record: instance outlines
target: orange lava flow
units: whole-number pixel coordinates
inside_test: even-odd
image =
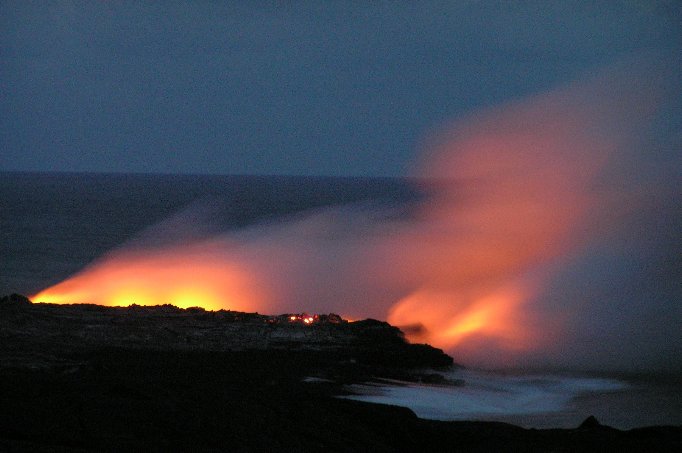
[[[122,252],[106,258],[68,279],[33,296],[32,301],[61,304],[68,303],[91,303],[114,306],[171,304],[183,308],[198,306],[208,309],[230,309],[240,311],[251,311],[260,305],[262,295],[248,274],[238,266],[212,253],[217,244],[206,243],[153,250]]]

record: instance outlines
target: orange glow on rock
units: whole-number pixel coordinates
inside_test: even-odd
[[[33,302],[62,303],[92,303],[114,306],[171,304],[183,308],[197,306],[212,310],[227,309],[242,311],[251,311],[263,304],[264,297],[251,276],[240,266],[226,261],[223,257],[217,258],[212,252],[213,248],[222,244],[201,243],[154,250],[123,252],[114,254],[91,266],[74,276],[33,296]]]

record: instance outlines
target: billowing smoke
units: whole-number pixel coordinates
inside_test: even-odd
[[[678,370],[682,361],[681,255],[680,244],[679,142],[659,139],[667,133],[659,118],[680,115],[674,108],[666,110],[666,72],[651,65],[646,71],[613,70],[565,88],[474,114],[434,134],[413,177],[426,195],[412,205],[354,205],[300,214],[283,222],[254,226],[236,232],[196,231],[200,216],[192,209],[96,262],[77,275],[35,296],[37,301],[192,305],[269,313],[309,311],[338,313],[355,318],[376,317],[404,327],[410,339],[443,347],[465,364],[485,367],[516,366]]]
[[[399,325],[420,322],[413,335],[452,350],[463,361],[484,366],[551,366],[668,369],[679,367],[682,345],[678,331],[682,317],[680,307],[680,244],[675,238],[680,230],[679,191],[674,167],[679,168],[679,156],[669,149],[661,151],[652,136],[666,89],[659,72],[611,71],[579,84],[480,113],[460,121],[433,140],[421,169],[434,195],[423,205],[415,226],[387,246],[384,254],[402,265],[404,275],[423,273],[415,290],[389,309],[389,321]],[[656,313],[666,313],[670,318],[660,318]]]

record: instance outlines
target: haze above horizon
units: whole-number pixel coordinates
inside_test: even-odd
[[[674,2],[543,2],[541,7],[530,3],[489,2],[352,4],[339,2],[280,4],[225,2],[132,3],[56,2],[48,4],[12,1],[0,4],[0,170],[155,173],[369,176],[408,176],[425,140],[447,123],[474,110],[502,104],[548,90],[613,63],[643,52],[679,53],[682,45],[681,6]],[[678,74],[680,61],[671,63]]]

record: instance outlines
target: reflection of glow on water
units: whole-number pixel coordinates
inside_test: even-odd
[[[409,408],[422,418],[441,420],[501,420],[514,421],[507,416],[528,416],[557,413],[566,410],[573,399],[580,396],[595,395],[624,391],[630,386],[615,379],[572,377],[549,375],[505,375],[467,370],[454,372],[448,377],[465,380],[465,386],[456,387],[417,385],[393,386],[350,386],[350,390],[360,394],[346,398],[363,401],[404,406]]]

